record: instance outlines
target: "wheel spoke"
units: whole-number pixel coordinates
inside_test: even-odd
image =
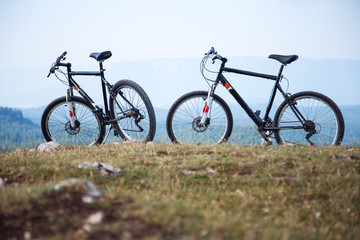
[[[73,102],[75,109],[75,115],[78,122],[80,126],[73,128],[71,127],[69,111],[68,107],[65,100],[60,99],[58,103],[53,106],[49,111],[46,117],[45,126],[46,129],[43,131],[48,135],[50,139],[56,141],[62,145],[90,145],[96,142],[101,142],[103,135],[101,123],[97,115],[93,112],[91,108],[81,101],[73,100]]]
[[[320,146],[327,145],[334,145],[339,143],[342,138],[344,130],[342,116],[340,111],[334,103],[325,96],[318,93],[310,92],[304,92],[292,96],[293,98],[292,103],[294,103],[297,109],[305,119],[304,126],[299,120],[288,103],[281,105],[276,117],[275,125],[281,129],[275,132],[275,137],[280,144],[309,144],[307,138],[316,145]]]
[[[228,130],[232,128],[232,116],[231,118],[226,107],[224,105],[227,103],[222,103],[216,98],[213,99],[211,110],[209,113],[210,123],[204,126],[200,126],[201,117],[207,94],[206,92],[193,92],[185,95],[175,102],[169,113],[167,126],[167,130],[170,138],[173,141],[180,143],[205,144],[214,144],[221,143],[229,137],[231,131]]]
[[[125,140],[135,141],[139,142],[150,141],[154,138],[156,125],[154,111],[151,103],[145,92],[134,82],[126,80],[122,80],[114,87],[116,96],[116,99],[110,98],[110,109],[111,113],[114,118],[123,118],[117,121],[116,128],[117,126],[120,136]]]

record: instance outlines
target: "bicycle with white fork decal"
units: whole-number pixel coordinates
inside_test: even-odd
[[[143,142],[152,141],[155,135],[156,127],[156,121],[154,109],[149,98],[143,89],[136,83],[130,80],[121,80],[112,85],[105,79],[104,73],[103,62],[112,56],[110,50],[98,53],[92,53],[89,55],[99,63],[100,71],[72,71],[71,67],[71,63],[64,63],[66,52],[59,56],[52,65],[48,77],[54,73],[58,79],[69,87],[66,96],[58,98],[51,102],[44,110],[41,121],[41,126],[44,137],[48,141],[55,141],[63,145],[85,145],[90,146],[96,144],[101,144],[105,142],[111,130],[114,130],[114,135],[119,136],[125,140],[137,142]],[[104,103],[104,110],[98,106],[73,78],[75,76],[100,76]],[[64,75],[66,80],[61,79],[56,73],[59,72]],[[74,89],[82,96],[74,96]],[[66,67],[66,72],[61,71],[60,67]],[[107,125],[109,125],[108,133],[105,135]],[[107,99],[107,91],[109,94],[109,99]]]
[[[329,98],[321,93],[310,91],[300,92],[293,94],[284,91],[280,84],[283,77],[282,73],[285,66],[297,60],[299,56],[295,55],[286,56],[273,54],[268,57],[281,63],[278,75],[271,75],[247,71],[225,67],[227,59],[218,54],[212,47],[201,61],[201,72],[210,87],[209,91],[198,91],[190,92],[177,99],[170,109],[167,117],[166,126],[169,138],[174,143],[215,144],[225,142],[229,139],[233,126],[233,119],[231,111],[228,105],[222,98],[215,94],[215,90],[220,82],[226,88],[256,125],[257,132],[268,145],[272,144],[272,139],[275,138],[277,143],[283,145],[291,145],[298,144],[323,146],[324,145],[340,145],[344,135],[345,123],[341,112],[337,105]],[[266,110],[265,114],[261,119],[259,111],[253,111],[239,94],[235,90],[223,74],[225,72],[263,78],[275,81]],[[211,59],[213,64],[216,61],[220,61],[220,66],[218,71],[214,80],[207,78],[204,73],[208,59]],[[276,111],[273,121],[269,116],[276,94],[279,90],[284,99]]]

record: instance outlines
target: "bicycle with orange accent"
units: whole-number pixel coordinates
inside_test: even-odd
[[[151,102],[145,91],[136,83],[130,80],[121,80],[112,85],[105,78],[104,73],[103,62],[113,55],[110,51],[95,53],[89,55],[99,63],[100,71],[72,71],[71,67],[71,63],[64,63],[66,52],[57,58],[51,67],[48,77],[53,73],[63,83],[69,87],[65,96],[56,99],[49,104],[44,110],[41,121],[41,126],[44,137],[47,141],[55,141],[63,145],[84,145],[88,146],[105,143],[111,130],[114,130],[114,135],[119,136],[125,140],[137,142],[143,142],[152,141],[155,135],[156,127],[156,122],[155,113]],[[104,103],[104,110],[98,106],[73,78],[75,76],[100,76]],[[65,76],[66,80],[61,79],[56,73],[60,73]],[[74,89],[78,92],[81,97],[74,95]],[[58,67],[66,67],[66,72],[64,72]],[[105,137],[106,125],[109,125],[108,131]],[[109,99],[107,99],[107,91],[109,94]]]
[[[301,144],[306,145],[338,145],[342,142],[345,126],[343,117],[339,107],[328,97],[318,92],[308,91],[291,94],[283,90],[280,84],[283,78],[283,70],[285,66],[297,60],[298,55],[270,55],[269,58],[279,61],[281,65],[278,75],[269,75],[225,67],[227,59],[218,54],[212,47],[201,61],[201,72],[210,87],[209,91],[194,91],[186,94],[177,99],[168,112],[166,126],[169,138],[174,143],[214,144],[226,142],[230,137],[233,127],[233,118],[232,113],[228,105],[222,98],[215,94],[215,90],[220,82],[226,88],[256,125],[257,131],[267,145],[271,145],[274,137],[278,144],[285,145]],[[259,109],[254,112],[232,86],[222,73],[226,72],[262,78],[275,81],[266,110],[265,115],[261,118]],[[221,63],[214,80],[208,79],[204,73],[208,59],[212,59],[213,64],[217,59]],[[269,116],[276,94],[279,90],[284,100],[277,109],[273,121]]]

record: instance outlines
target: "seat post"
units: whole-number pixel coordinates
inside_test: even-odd
[[[106,88],[105,83],[104,72],[103,65],[103,61],[100,61],[99,63],[100,71],[101,81],[103,94],[103,98],[105,110],[106,115],[108,115],[109,111],[107,99]]]
[[[279,70],[277,81],[279,81],[281,78],[282,73],[285,65],[283,64],[282,64]]]
[[[101,60],[99,63],[100,71],[103,71],[103,62]]]

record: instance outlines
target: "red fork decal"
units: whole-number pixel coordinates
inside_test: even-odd
[[[70,117],[76,116],[75,115],[75,107],[73,107],[73,111],[71,111],[69,110]]]
[[[209,108],[206,102],[205,105],[203,109],[203,112],[206,113],[209,111]]]

